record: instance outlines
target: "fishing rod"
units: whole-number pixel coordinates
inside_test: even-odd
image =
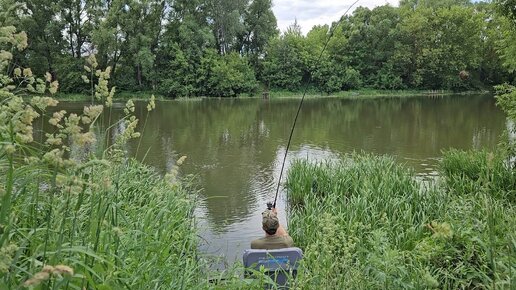
[[[278,182],[275,195],[274,201],[273,203],[269,202],[267,204],[267,208],[270,210],[276,207],[277,200],[280,186],[286,160],[287,155],[289,150],[293,134],[295,128],[307,91],[310,84],[310,79],[305,85],[304,91],[296,113],[291,129],[289,137],[284,156],[283,157],[282,165]],[[353,2],[343,14],[339,20],[336,25],[331,28],[327,39],[322,49],[316,62],[315,70],[320,63],[320,61],[324,52],[325,51],[330,40],[333,37],[334,33],[351,8],[361,0],[357,0]]]

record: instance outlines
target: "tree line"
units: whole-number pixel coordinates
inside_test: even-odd
[[[154,91],[170,97],[197,96],[231,96],[266,89],[301,90],[308,82],[314,90],[326,93],[363,88],[386,89],[427,89],[472,90],[490,87],[495,84],[514,81],[516,37],[511,16],[511,0],[500,0],[500,5],[464,0],[401,0],[398,8],[387,5],[370,9],[361,7],[330,25],[314,26],[306,36],[302,34],[300,26],[295,22],[283,33],[279,32],[270,0],[0,0],[0,8],[6,12],[0,20],[1,26],[12,25],[28,34],[28,49],[14,53],[14,67],[31,67],[38,76],[49,72],[60,84],[62,92],[86,92],[90,87],[81,80],[85,57],[95,53],[100,67],[111,67],[111,82],[126,91]],[[322,50],[331,32],[332,36],[323,54]],[[498,8],[508,13],[496,13]],[[502,9],[506,1],[509,9]]]

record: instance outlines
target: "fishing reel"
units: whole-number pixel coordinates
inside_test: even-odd
[[[268,202],[266,203],[267,207],[268,210],[272,210],[273,206],[273,203],[272,202]]]

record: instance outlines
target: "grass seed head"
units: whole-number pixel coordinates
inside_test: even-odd
[[[65,116],[66,112],[67,111],[62,110],[61,111],[53,113],[53,117],[49,119],[49,123],[54,126],[58,126],[58,125],[61,121],[64,116]]]
[[[93,105],[85,107],[84,107],[83,111],[85,115],[91,119],[92,120],[96,119],[103,111],[104,108],[103,105]]]
[[[149,112],[153,110],[154,108],[155,110],[155,96],[153,95],[152,94],[149,102],[147,106],[147,109]]]
[[[30,68],[27,68],[23,69],[23,76],[26,77],[32,77],[33,75],[32,70]]]
[[[50,274],[51,273],[54,271],[54,267],[50,265],[45,265],[42,270],[41,272],[46,272]]]
[[[82,79],[84,83],[89,84],[90,82],[90,81],[87,76],[83,75],[81,75],[81,79]]]
[[[11,155],[12,154],[16,151],[16,149],[15,145],[11,144],[7,144],[9,145],[4,145],[4,148],[3,148],[7,154]]]
[[[181,166],[187,158],[187,156],[185,155],[181,157],[177,160],[176,164],[179,166]]]
[[[131,113],[133,113],[135,111],[135,107],[133,102],[132,100],[128,100],[124,109],[125,114],[128,115]]]
[[[49,279],[50,275],[48,272],[42,272],[44,271],[36,273],[32,278],[31,278],[23,283],[23,284],[25,287],[36,286]]]
[[[52,82],[51,82],[49,87],[48,89],[50,93],[50,94],[54,95],[58,90],[59,86],[59,82],[57,80]]]
[[[65,265],[56,265],[54,268],[53,274],[57,274],[55,273],[63,275],[72,276],[74,275],[74,271],[73,268],[70,267]]]
[[[50,97],[42,97],[36,96],[31,99],[30,104],[35,107],[42,111],[45,111],[47,107],[53,107],[57,106],[59,102],[57,100]]]

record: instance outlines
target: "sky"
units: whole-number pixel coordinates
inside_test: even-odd
[[[282,32],[297,19],[298,24],[301,26],[303,34],[306,34],[315,25],[319,25],[330,24],[335,21],[339,20],[344,13],[355,0],[273,0],[273,10],[278,22],[278,27]],[[387,4],[394,6],[398,6],[399,0],[359,0],[359,2],[354,6],[350,12],[352,12],[355,8],[360,6],[372,8]]]

